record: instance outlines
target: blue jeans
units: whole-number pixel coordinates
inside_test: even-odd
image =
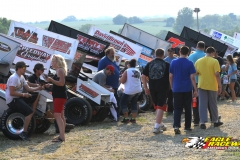
[[[180,128],[181,126],[181,115],[184,107],[185,111],[185,128],[189,128],[191,127],[192,113],[191,102],[192,104],[192,91],[189,92],[177,92],[173,93],[174,103],[174,120],[173,127],[176,128],[174,127]]]
[[[128,105],[130,101],[131,105],[132,108],[131,109],[132,114],[133,113],[137,113],[138,111],[137,103],[138,99],[138,98],[141,93],[137,93],[133,95],[130,95],[123,93],[121,97],[120,105],[123,113],[129,112],[128,111]]]

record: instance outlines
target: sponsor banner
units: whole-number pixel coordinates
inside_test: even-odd
[[[228,44],[232,45],[238,48],[237,52],[240,52],[240,40],[238,39],[236,39],[232,37],[218,31],[211,29],[210,34],[212,37],[213,38],[221,40]]]
[[[90,99],[98,104],[102,103],[101,102],[101,92],[99,91],[95,88],[89,83],[87,82],[89,81],[83,81],[79,78],[78,77],[77,84],[77,88],[76,88],[78,92],[82,94],[84,96]]]
[[[55,54],[55,51],[48,48],[36,45],[32,43],[27,42],[17,38],[15,38],[8,36],[9,38],[18,42],[21,44],[15,58],[13,62],[15,64],[20,61],[24,61],[25,63],[29,65],[29,67],[27,67],[27,71],[33,73],[33,69],[36,63],[42,63],[46,70],[44,70],[44,73],[48,75],[51,64],[51,59],[53,54]]]
[[[10,68],[15,58],[20,45],[20,43],[11,39],[9,39],[6,35],[2,34],[0,34],[0,74],[7,76],[10,70]]]
[[[48,31],[54,32],[58,34],[59,34],[79,40],[78,48],[77,49],[81,51],[85,52],[89,55],[90,55],[102,58],[104,56],[105,56],[104,50],[110,45],[109,43],[101,40],[89,35],[72,28],[69,27],[57,22],[53,21],[52,20],[49,26]]]
[[[151,57],[153,52],[153,50],[140,44],[136,43],[138,45],[142,47],[141,55],[142,54],[143,54],[149,57]]]
[[[238,50],[238,47],[236,47],[230,44],[226,43],[225,42],[221,40],[211,36],[205,33],[200,31],[200,33],[211,38],[211,37],[216,40],[227,45],[228,47],[224,55],[225,58],[228,54],[234,55],[232,54]]]
[[[92,26],[89,31],[89,35],[91,35],[104,41],[105,41],[109,42],[111,46],[115,48],[117,53],[118,54],[125,58],[130,60],[131,59],[133,58],[138,59],[141,53],[142,47],[139,46],[118,36],[115,35],[102,30],[97,28],[94,26]]]
[[[56,51],[55,53],[61,55],[65,58],[67,63],[68,69],[70,69],[75,55],[78,43],[78,40],[74,39],[64,36],[51,32],[38,28],[14,21],[11,21],[10,27],[9,28],[8,35],[16,38],[19,39],[33,43]]]
[[[145,55],[141,54],[139,59],[138,60],[138,65],[141,66],[146,66],[147,63],[153,60],[152,59],[152,58]]]

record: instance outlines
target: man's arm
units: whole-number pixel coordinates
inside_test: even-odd
[[[150,94],[150,92],[147,86],[147,78],[143,73],[141,77],[142,79],[143,87],[145,91],[146,94]]]
[[[219,72],[216,72],[215,75],[216,78],[218,83],[218,94],[221,94],[222,90],[221,79],[220,81],[220,76]]]
[[[14,86],[9,86],[10,96],[20,97],[24,97],[24,93],[20,93],[16,92],[16,87]]]
[[[123,73],[121,78],[119,80],[120,83],[124,84],[127,80],[127,71],[123,71],[125,72]]]
[[[195,78],[195,74],[191,74],[190,77],[194,90],[194,94],[193,92],[194,97],[197,97],[198,95],[196,83]]]
[[[30,87],[39,87],[39,84],[29,82],[28,80],[27,83]]]
[[[172,84],[173,74],[171,73],[169,73],[169,80],[171,91],[172,89]]]

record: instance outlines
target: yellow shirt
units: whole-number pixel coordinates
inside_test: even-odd
[[[217,60],[211,57],[203,57],[196,61],[195,65],[196,71],[196,72],[198,75],[199,80],[198,81],[198,88],[206,90],[214,91],[218,91],[218,83],[215,74],[216,72],[220,72],[220,68],[219,64]]]

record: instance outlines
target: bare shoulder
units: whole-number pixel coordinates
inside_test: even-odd
[[[60,76],[60,75],[65,76],[65,72],[63,68],[59,68],[58,70],[57,68],[57,75]]]

